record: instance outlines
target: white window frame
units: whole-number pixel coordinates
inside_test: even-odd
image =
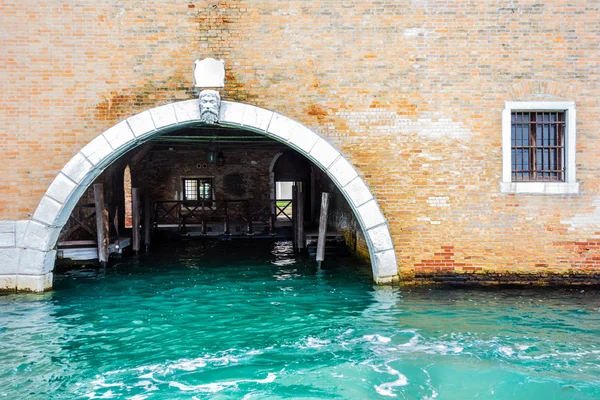
[[[502,113],[502,172],[501,193],[575,194],[579,192],[579,184],[576,180],[576,164],[575,160],[576,150],[576,111],[575,102],[571,101],[505,101],[505,107]],[[512,182],[511,166],[511,114],[516,111],[565,111],[566,124],[565,147],[565,158],[564,165],[566,166],[564,182]]]
[[[211,188],[212,206],[205,206],[201,209],[208,210],[214,210],[217,208],[216,203],[216,197],[215,188],[214,184],[215,180],[214,176],[180,176],[180,183],[181,191],[179,195],[179,201],[185,201],[185,185],[184,181],[187,179],[189,180],[193,180],[210,179],[212,183]]]

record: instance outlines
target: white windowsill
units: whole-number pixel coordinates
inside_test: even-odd
[[[526,194],[575,194],[579,193],[579,182],[572,183],[564,182],[501,182],[500,188],[502,193],[510,193],[517,194],[521,193]]]

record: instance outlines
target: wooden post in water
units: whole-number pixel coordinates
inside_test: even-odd
[[[326,240],[327,226],[328,211],[329,203],[329,193],[323,191],[322,195],[321,210],[320,215],[318,237],[316,260],[319,268],[324,259],[325,244]]]
[[[224,235],[229,235],[230,233],[229,217],[228,212],[228,204],[226,200],[224,203],[224,209],[225,213],[224,220]]]
[[[133,249],[137,254],[140,248],[141,241],[140,238],[140,188],[132,188],[132,245]]]
[[[297,248],[299,252],[303,251],[305,247],[304,234],[304,208],[305,196],[304,185],[301,181],[296,184],[297,188],[297,194],[296,192],[297,200],[296,236],[297,240]]]
[[[145,250],[148,254],[151,240],[151,215],[152,217],[151,207],[150,190],[146,189],[144,192],[144,236]]]
[[[294,250],[298,250],[298,237],[296,228],[298,224],[298,187],[295,182],[292,186],[292,232],[293,244]]]
[[[104,197],[103,184],[99,183],[93,185],[96,218],[97,234],[98,259],[101,266],[106,266],[109,258],[109,223],[108,212],[104,203]]]

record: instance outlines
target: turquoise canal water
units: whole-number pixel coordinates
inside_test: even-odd
[[[367,275],[348,260],[329,261],[329,268],[316,273],[310,260],[293,257],[287,243],[278,243],[271,249],[254,242],[244,245],[237,242],[214,244],[214,248],[191,242],[186,247],[174,245],[169,251],[118,263],[101,278],[84,271],[56,279],[54,292],[41,295],[0,296],[0,399],[84,399],[91,398],[156,399],[270,399],[291,398],[314,399],[334,398],[341,399],[600,399],[600,292],[577,289],[420,289],[374,288]]]

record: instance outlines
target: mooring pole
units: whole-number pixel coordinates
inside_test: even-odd
[[[151,240],[151,218],[152,214],[151,211],[151,207],[150,190],[146,189],[144,192],[144,236],[145,250],[148,254]]]
[[[304,184],[301,182],[297,182],[297,213],[296,226],[297,248],[299,252],[303,251],[305,247],[304,234],[304,209],[305,197]]]
[[[105,267],[108,262],[109,256],[109,223],[108,212],[104,203],[104,197],[103,184],[99,183],[93,185],[96,217],[97,235],[98,257],[99,264],[104,267]]]
[[[225,213],[224,220],[224,235],[229,235],[230,233],[229,219],[228,210],[228,204],[225,200],[224,205],[224,209]]]
[[[298,218],[298,187],[295,182],[292,186],[292,230],[293,246],[295,251],[299,250],[298,249],[298,236],[297,232]]]
[[[325,243],[326,239],[327,225],[328,212],[329,202],[329,193],[324,192],[322,193],[321,210],[320,215],[318,236],[317,251],[316,256],[317,266],[320,267],[324,259]]]
[[[140,210],[140,188],[132,188],[132,244],[133,250],[138,254],[140,247]]]

